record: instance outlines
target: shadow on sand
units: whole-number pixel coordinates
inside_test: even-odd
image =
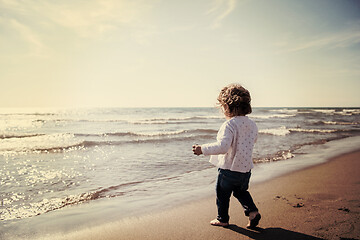
[[[290,240],[288,239],[295,240],[325,240],[322,238],[320,238],[288,230],[280,228],[262,228],[258,227],[254,229],[251,230],[239,227],[236,225],[230,224],[228,228],[229,229],[245,236],[247,236],[251,239],[260,240],[274,240],[272,239],[281,240]]]

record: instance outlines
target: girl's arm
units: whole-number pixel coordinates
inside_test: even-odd
[[[229,123],[230,122],[225,122],[220,129],[217,136],[217,142],[202,145],[202,146],[197,145],[193,146],[193,150],[194,154],[198,155],[202,154],[207,155],[216,155],[223,154],[227,153],[231,146],[233,138],[233,132],[232,128]]]

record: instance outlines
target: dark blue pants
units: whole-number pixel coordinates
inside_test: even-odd
[[[230,198],[233,192],[234,197],[238,199],[244,209],[246,216],[249,216],[249,212],[258,211],[258,210],[249,192],[247,191],[248,189],[251,172],[244,173],[231,171],[229,170],[219,169],[218,172],[219,172],[216,187],[216,191],[217,197],[216,202],[218,210],[218,215],[217,219],[221,222],[225,223],[229,221],[229,214],[228,214]]]

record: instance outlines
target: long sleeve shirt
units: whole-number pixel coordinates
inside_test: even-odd
[[[202,145],[201,148],[204,155],[211,155],[210,162],[219,168],[240,172],[249,172],[253,167],[252,153],[253,151],[254,145],[257,139],[258,129],[254,121],[253,121],[246,116],[236,116],[224,122],[218,132],[216,142]]]

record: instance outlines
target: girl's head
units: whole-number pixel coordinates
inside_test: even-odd
[[[249,114],[252,112],[251,104],[251,99],[249,91],[247,90],[239,84],[230,84],[222,89],[217,99],[218,100],[218,104],[221,106],[224,113],[226,117],[243,116]]]

